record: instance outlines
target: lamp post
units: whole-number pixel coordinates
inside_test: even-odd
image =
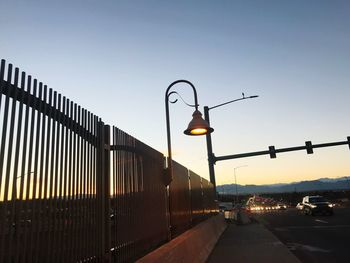
[[[244,165],[236,167],[235,166],[234,171],[235,186],[236,190],[236,205],[238,202],[238,194],[237,181],[236,174],[236,170],[243,167],[247,167],[249,165]]]
[[[175,91],[170,91],[173,86],[179,83],[183,83],[188,84],[192,88],[194,96],[194,106],[186,103],[185,104],[196,109],[192,115],[193,117],[184,133],[184,134],[189,135],[195,136],[204,135],[210,133],[215,130],[209,126],[208,122],[203,119],[202,115],[198,109],[199,104],[198,103],[197,92],[193,84],[186,80],[177,80],[170,84],[167,89],[165,95],[166,120],[167,137],[168,151],[168,159],[166,171],[165,176],[165,185],[169,185],[172,180],[173,176],[172,154],[171,143],[170,125],[169,110],[169,102],[176,103],[177,99],[174,101],[170,101],[169,98],[172,94],[180,95]]]
[[[212,145],[211,134],[207,132],[206,137],[207,148],[208,162],[209,170],[210,182],[214,185],[214,189],[216,193],[216,187],[215,172],[214,168],[215,160],[215,156],[212,149]],[[204,116],[205,120],[209,123],[207,124],[210,125],[209,110],[211,110],[228,104],[242,100],[256,98],[260,96],[256,95],[246,97],[244,93],[242,93],[242,98],[235,99],[227,102],[210,107],[206,106],[204,108]]]

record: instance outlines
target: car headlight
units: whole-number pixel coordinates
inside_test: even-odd
[[[310,207],[312,208],[316,208],[318,206],[311,204]]]
[[[328,207],[332,208],[334,205],[335,204],[328,204]]]

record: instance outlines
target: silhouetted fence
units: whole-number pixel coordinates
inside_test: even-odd
[[[174,164],[174,179],[169,188],[165,187],[163,180],[165,159],[163,155],[117,128],[106,125],[95,115],[22,72],[8,65],[2,59],[0,70],[0,262],[123,262],[132,261],[186,230],[196,223],[217,212],[213,187],[209,182],[179,164]]]
[[[183,166],[173,161],[174,178],[169,189],[170,195],[170,213],[171,235],[174,237],[180,234],[192,226],[207,218],[212,214],[217,212],[217,205],[215,201],[215,194],[213,186],[210,182],[194,173]]]

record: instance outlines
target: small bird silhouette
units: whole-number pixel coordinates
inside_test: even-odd
[[[245,95],[242,91],[242,95],[244,99],[245,97]]]

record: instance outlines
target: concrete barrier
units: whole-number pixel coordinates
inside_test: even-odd
[[[223,216],[219,214],[219,215],[212,217],[189,230],[147,255],[137,261],[139,263],[155,263],[159,262],[166,263],[192,263],[194,262],[199,263],[206,262],[207,259],[219,238],[227,226]]]
[[[224,212],[224,216],[227,221],[230,222],[234,222],[239,225],[245,225],[251,223],[251,221],[248,214],[245,210],[241,209],[232,209],[234,210],[226,211]]]

